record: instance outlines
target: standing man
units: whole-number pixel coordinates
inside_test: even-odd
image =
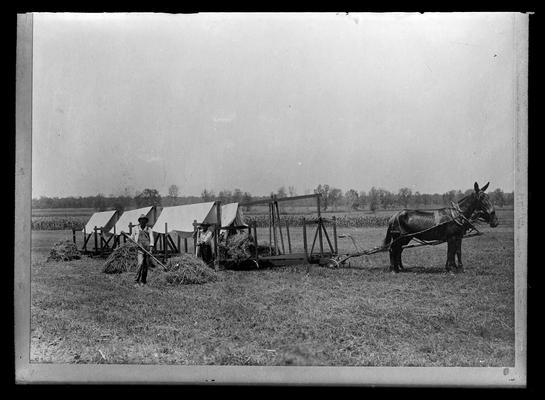
[[[209,224],[203,223],[200,228],[198,233],[197,240],[197,256],[203,259],[204,262],[208,264],[213,260],[211,245],[212,237],[213,239],[213,234],[211,230],[209,230]]]
[[[148,219],[143,213],[138,219],[139,224],[132,235],[132,239],[139,244],[146,250],[151,252],[154,246],[154,240],[153,233],[150,227],[147,226]],[[146,284],[147,275],[149,263],[149,255],[145,253],[140,249],[138,249],[137,256],[137,262],[138,264],[135,282],[135,286],[142,286]]]

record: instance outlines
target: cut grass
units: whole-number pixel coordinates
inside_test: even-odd
[[[446,251],[445,245],[407,250],[403,257],[409,272],[394,275],[383,271],[388,264],[388,253],[354,259],[350,267],[336,270],[313,266],[307,276],[305,266],[281,267],[250,271],[219,271],[217,281],[199,285],[167,286],[161,284],[158,269],[150,270],[148,288],[133,288],[134,273],[111,275],[101,273],[103,260],[90,258],[62,263],[45,263],[47,244],[69,237],[71,232],[33,232],[31,358],[34,362],[105,363],[145,363],[201,365],[460,366],[514,366],[513,230],[496,228],[487,235],[464,241],[463,252],[466,274],[455,275],[443,274]],[[384,229],[343,229],[360,240],[375,246],[384,236]],[[349,251],[353,245],[344,241],[338,244]]]

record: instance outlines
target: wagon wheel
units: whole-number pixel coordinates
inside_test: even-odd
[[[341,263],[337,260],[335,258],[331,258],[326,265],[329,268],[337,269],[339,268]]]

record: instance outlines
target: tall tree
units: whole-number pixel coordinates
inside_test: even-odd
[[[106,201],[105,196],[101,193],[100,193],[94,197],[93,204],[93,208],[98,211],[104,211],[106,208]]]
[[[283,198],[287,197],[287,195],[286,188],[284,186],[280,186],[282,187],[278,188],[276,196],[279,198]]]
[[[296,188],[293,186],[289,186],[288,189],[289,196],[292,197],[297,196]]]
[[[369,207],[370,209],[373,213],[379,208],[380,202],[380,197],[379,190],[373,186],[369,191],[368,196]]]
[[[333,206],[336,210],[338,204],[342,199],[343,194],[342,193],[341,189],[337,188],[332,188],[329,190],[328,197],[328,205],[329,205]]]
[[[205,202],[209,202],[214,200],[215,196],[214,192],[210,190],[204,189],[201,193],[201,197]]]
[[[412,196],[412,190],[409,188],[405,187],[400,189],[399,188],[398,197],[399,203],[405,208],[407,208],[410,200],[411,200]]]
[[[358,208],[363,209],[365,208],[368,202],[368,197],[366,192],[362,190],[362,191],[359,192],[358,199]]]
[[[319,184],[314,191],[314,193],[319,194],[321,194],[322,199],[323,211],[327,210],[328,206],[328,201],[330,188],[328,184],[324,184],[324,185]]]
[[[348,189],[350,190],[347,190],[344,196],[347,206],[352,210],[357,210],[359,206],[359,196],[357,191],[353,189]]]
[[[237,188],[235,188],[232,195],[232,201],[235,202],[241,202],[243,198],[243,193],[241,189]]]
[[[502,207],[506,204],[505,197],[506,197],[502,189],[498,188],[492,192],[490,197],[494,204],[500,207]]]
[[[456,201],[456,190],[449,190],[451,191],[445,192],[442,196],[443,204],[448,206],[452,202]]]
[[[139,194],[135,198],[135,200],[137,207],[156,206],[160,206],[162,198],[159,193],[156,189],[152,189],[146,188]]]
[[[218,200],[219,200],[223,203],[228,203],[232,201],[233,197],[233,193],[229,190],[223,190],[219,192],[218,196]]]
[[[171,185],[170,185],[168,189],[168,193],[169,197],[173,198],[177,198],[179,194],[179,189],[177,185],[173,184]]]

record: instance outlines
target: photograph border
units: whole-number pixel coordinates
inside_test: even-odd
[[[515,162],[515,303],[515,367],[348,367],[258,366],[254,367],[232,366],[214,366],[71,364],[30,363],[31,249],[32,138],[33,26],[33,13],[17,14],[16,89],[15,194],[14,271],[14,305],[15,379],[18,384],[53,383],[107,383],[134,384],[157,383],[180,384],[225,384],[236,385],[259,384],[273,385],[396,386],[515,387],[525,386],[527,378],[527,258],[528,239],[528,66],[529,14],[513,13],[514,40],[515,94],[514,142]]]

